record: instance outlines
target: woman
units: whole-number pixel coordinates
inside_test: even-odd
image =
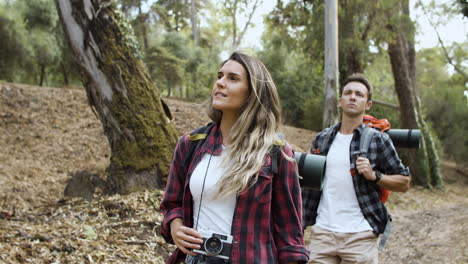
[[[279,100],[275,86],[267,69],[258,59],[241,53],[235,52],[222,64],[217,76],[208,106],[208,115],[213,121],[212,125],[199,129],[207,137],[192,154],[190,150],[199,134],[185,135],[180,138],[176,147],[161,207],[164,217],[161,229],[163,235],[167,242],[176,244],[177,249],[167,263],[257,263],[305,263],[308,259],[307,251],[304,245],[301,222],[302,214],[301,210],[302,206],[301,193],[291,147],[277,136],[277,130],[280,123]],[[209,249],[218,246],[210,237],[219,237],[224,247],[223,251],[215,256],[208,256]],[[272,153],[277,153],[276,158],[272,158]]]

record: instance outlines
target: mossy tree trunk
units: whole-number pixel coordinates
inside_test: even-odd
[[[409,32],[402,30],[402,25],[387,25],[392,37],[388,42],[388,53],[390,58],[395,85],[396,90],[400,106],[400,116],[402,128],[417,128],[421,129],[422,141],[420,149],[416,150],[407,150],[404,154],[407,158],[409,163],[414,184],[430,187],[434,186],[438,187],[442,186],[442,179],[440,174],[438,153],[435,146],[432,136],[421,113],[418,97],[416,91],[416,67],[415,63],[416,55],[414,44],[414,31]],[[400,9],[402,21],[409,19],[409,0],[400,0]],[[408,24],[404,24],[407,28]]]
[[[89,0],[56,0],[57,9],[67,37],[80,71],[90,105],[100,119],[111,148],[110,164],[107,169],[108,175],[108,181],[111,192],[124,194],[146,188],[162,188],[167,176],[173,149],[177,140],[175,130],[170,120],[170,115],[161,98],[158,90],[149,75],[142,60],[133,32],[123,16],[111,1]]]

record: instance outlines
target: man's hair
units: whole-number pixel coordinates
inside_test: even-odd
[[[358,82],[362,84],[367,87],[368,93],[368,101],[371,101],[372,97],[373,88],[368,79],[361,73],[355,73],[346,78],[343,84],[340,89],[340,96],[342,96],[343,90],[346,85],[351,82]]]

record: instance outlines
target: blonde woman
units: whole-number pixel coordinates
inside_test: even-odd
[[[180,138],[175,150],[161,209],[164,215],[161,232],[167,242],[176,244],[177,249],[167,263],[266,263],[305,263],[308,259],[308,253],[303,241],[302,224],[302,206],[301,193],[292,148],[278,137],[277,130],[280,123],[279,99],[276,88],[267,69],[258,59],[241,53],[235,52],[220,67],[207,110],[212,123]]]

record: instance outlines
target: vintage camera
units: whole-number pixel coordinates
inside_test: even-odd
[[[203,243],[200,249],[196,250],[194,248],[193,252],[205,255],[229,260],[230,256],[233,239],[231,235],[215,233],[209,230],[202,229],[197,231],[202,235]]]

